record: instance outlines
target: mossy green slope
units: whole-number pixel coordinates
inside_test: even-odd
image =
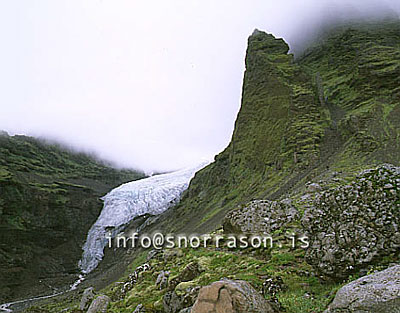
[[[143,175],[137,172],[116,170],[84,154],[73,153],[57,145],[50,145],[30,137],[20,136],[10,136],[3,134],[0,139],[0,301],[10,300],[32,294],[49,293],[51,286],[61,285],[71,279],[68,275],[77,272],[77,263],[81,254],[81,248],[88,230],[97,217],[102,207],[99,198],[112,188],[124,182],[137,179]],[[56,282],[51,282],[46,279],[56,276],[65,277]]]
[[[399,134],[400,102],[400,22],[392,20],[388,20],[384,22],[342,26],[330,35],[318,45],[308,50],[298,61],[311,73],[321,77],[321,84],[327,104],[337,106],[346,114],[337,124],[338,130],[345,143],[341,162],[351,162],[358,157],[367,162],[390,162],[398,164],[400,148]]]
[[[303,214],[307,201],[303,199],[305,182],[322,178],[330,189],[355,179],[355,173],[383,162],[400,165],[400,109],[398,68],[400,48],[399,21],[388,20],[372,24],[352,24],[333,29],[320,38],[300,57],[294,58],[284,41],[257,30],[249,39],[241,109],[238,115],[231,143],[210,165],[196,174],[180,204],[159,217],[153,228],[178,232],[210,232],[220,224],[227,211],[254,199],[291,198],[299,211]],[[160,270],[170,270],[173,278],[190,262],[197,261],[207,269],[192,282],[203,286],[224,277],[247,280],[259,290],[265,277],[280,275],[288,288],[276,295],[287,312],[323,312],[337,290],[346,281],[336,282],[322,280],[305,261],[303,249],[297,248],[247,250],[209,248],[185,249],[170,259],[153,259],[149,261],[152,270],[144,274],[124,298],[112,300],[109,310],[113,312],[132,312],[140,302],[150,312],[162,312],[161,303],[165,292],[154,285]],[[41,307],[32,308],[31,312],[56,312],[68,308],[67,312],[76,312],[79,296],[61,302],[57,300]],[[129,274],[147,259],[144,252],[127,269],[126,275],[119,280],[124,282]],[[387,267],[394,259],[389,255],[372,267],[370,271]],[[113,297],[120,285],[117,281],[99,292]],[[275,236],[285,236],[285,232],[281,231]]]
[[[173,212],[179,216],[178,222],[166,228],[204,231],[210,230],[217,226],[228,210],[255,198],[273,199],[285,196],[289,192],[303,186],[305,182],[325,173],[327,169],[354,172],[362,168],[384,162],[399,164],[400,146],[400,93],[399,89],[400,51],[400,24],[397,19],[377,22],[346,25],[332,29],[310,47],[303,56],[294,59],[293,55],[287,53],[289,48],[283,40],[259,31],[249,37],[241,108],[237,118],[231,142],[227,148],[215,158],[215,162],[199,172],[193,180],[181,203]]]

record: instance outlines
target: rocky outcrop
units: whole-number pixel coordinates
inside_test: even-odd
[[[200,291],[199,295],[191,311],[193,313],[271,313],[276,312],[270,304],[247,282],[238,280],[239,281],[227,280],[225,279],[220,281],[215,282],[208,286],[203,287]]]
[[[171,279],[168,285],[168,289],[170,290],[174,290],[177,285],[182,282],[187,282],[192,280],[198,276],[200,275],[203,270],[199,264],[195,262],[191,262],[183,269],[179,275]]]
[[[306,260],[316,268],[320,273],[334,278],[341,279],[358,270],[392,253],[399,253],[400,243],[400,168],[389,165],[383,165],[376,168],[365,171],[349,184],[326,190],[317,195],[312,205],[306,210],[302,219],[302,224],[309,238],[310,246],[306,253]]]
[[[163,298],[163,305],[165,313],[176,313],[180,312],[185,309],[191,307],[195,302],[197,298],[199,293],[200,287],[196,286],[190,286],[187,288],[182,288],[178,290],[172,291],[167,292]]]
[[[337,293],[335,298],[324,313],[400,313],[400,265],[396,265],[385,270],[374,274],[363,277],[348,284],[341,288]]]
[[[127,181],[134,180],[142,176],[134,172],[114,169],[84,154],[72,152],[60,146],[54,145],[26,136],[8,136],[0,135],[0,299],[0,303],[40,295],[54,293],[56,289],[69,285],[75,281],[79,272],[77,265],[82,253],[82,245],[89,229],[96,219],[102,207],[102,203],[99,198],[113,187]]]
[[[94,299],[89,308],[87,312],[88,313],[106,313],[110,302],[111,301],[109,297],[105,295],[101,295]]]
[[[271,234],[276,230],[283,228],[295,220],[299,218],[299,213],[289,200],[278,201],[256,200],[247,204],[245,207],[231,211],[226,216],[223,223],[224,232],[228,233],[259,234],[268,233],[266,234]]]
[[[232,139],[228,147],[215,158],[215,162],[198,172],[192,181],[179,206],[175,210],[177,219],[171,219],[171,231],[204,232],[212,231],[219,224],[226,213],[241,204],[251,200],[274,194],[273,200],[293,186],[293,182],[298,181],[298,172],[293,168],[305,168],[317,162],[320,151],[320,145],[325,121],[321,117],[323,113],[313,92],[312,79],[294,60],[293,54],[288,53],[289,47],[285,41],[264,32],[256,31],[249,37],[245,63],[246,69],[244,77],[241,107],[236,120]]]
[[[86,311],[89,307],[91,303],[95,296],[94,290],[93,287],[88,287],[90,288],[86,288],[83,293],[79,307],[80,310],[82,311]]]
[[[156,281],[156,285],[160,290],[164,289],[168,287],[168,283],[169,279],[170,271],[166,271],[162,270],[158,275]]]

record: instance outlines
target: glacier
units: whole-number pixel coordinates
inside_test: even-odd
[[[89,230],[86,241],[83,247],[83,254],[79,264],[82,273],[87,274],[96,268],[104,255],[104,249],[108,244],[108,236],[114,237],[122,231],[128,223],[136,217],[146,214],[155,215],[159,215],[178,202],[183,191],[187,189],[191,180],[197,171],[206,166],[210,162],[204,162],[193,168],[189,168],[170,173],[157,175],[124,184],[112,190],[102,198],[104,205],[99,217]]]

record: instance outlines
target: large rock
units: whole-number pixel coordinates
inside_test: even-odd
[[[101,295],[94,299],[89,308],[87,312],[88,313],[106,313],[107,311],[108,306],[110,302],[110,298],[108,296],[104,295]]]
[[[192,306],[195,302],[198,296],[200,287],[189,287],[184,289],[172,291],[168,291],[163,298],[163,305],[165,313],[177,313],[184,309]]]
[[[334,300],[329,306],[325,313],[400,313],[400,265],[396,265],[383,271],[363,277],[346,285],[339,290]]]
[[[302,224],[309,238],[310,246],[306,253],[306,260],[322,274],[337,279],[342,279],[361,269],[367,268],[369,264],[379,261],[382,257],[394,253],[399,253],[400,243],[400,168],[385,164],[373,169],[362,172],[357,178],[347,185],[329,189],[317,194],[313,203],[306,210],[302,219]]]
[[[179,275],[171,279],[171,280],[168,285],[168,289],[171,290],[169,291],[174,290],[177,285],[182,282],[187,282],[192,280],[199,276],[203,270],[200,265],[196,262],[191,262],[185,267]]]
[[[85,311],[89,308],[89,306],[93,299],[94,299],[95,295],[93,287],[89,287],[84,290],[81,300],[79,308],[80,310]]]
[[[223,222],[224,231],[227,233],[241,233],[258,234],[267,233],[269,234],[285,226],[299,218],[299,214],[295,207],[291,204],[289,200],[278,201],[260,200],[254,200],[246,205],[245,207],[231,211],[226,216]]]
[[[238,280],[236,281],[224,279],[223,280],[215,282],[208,286],[203,287],[200,291],[199,295],[190,313],[263,313],[276,312],[274,308],[247,282]]]

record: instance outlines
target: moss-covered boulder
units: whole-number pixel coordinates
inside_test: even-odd
[[[389,165],[383,165],[376,168],[364,171],[350,183],[327,189],[318,194],[310,207],[306,209],[302,219],[302,223],[311,244],[306,253],[306,260],[311,264],[321,273],[336,279],[343,279],[356,272],[393,254],[398,258],[400,249],[400,168]]]
[[[283,228],[298,220],[300,216],[296,208],[292,205],[290,199],[280,201],[256,200],[249,203],[242,208],[239,208],[228,213],[224,219],[223,224],[224,232],[228,233],[245,234],[273,234],[274,232]]]

